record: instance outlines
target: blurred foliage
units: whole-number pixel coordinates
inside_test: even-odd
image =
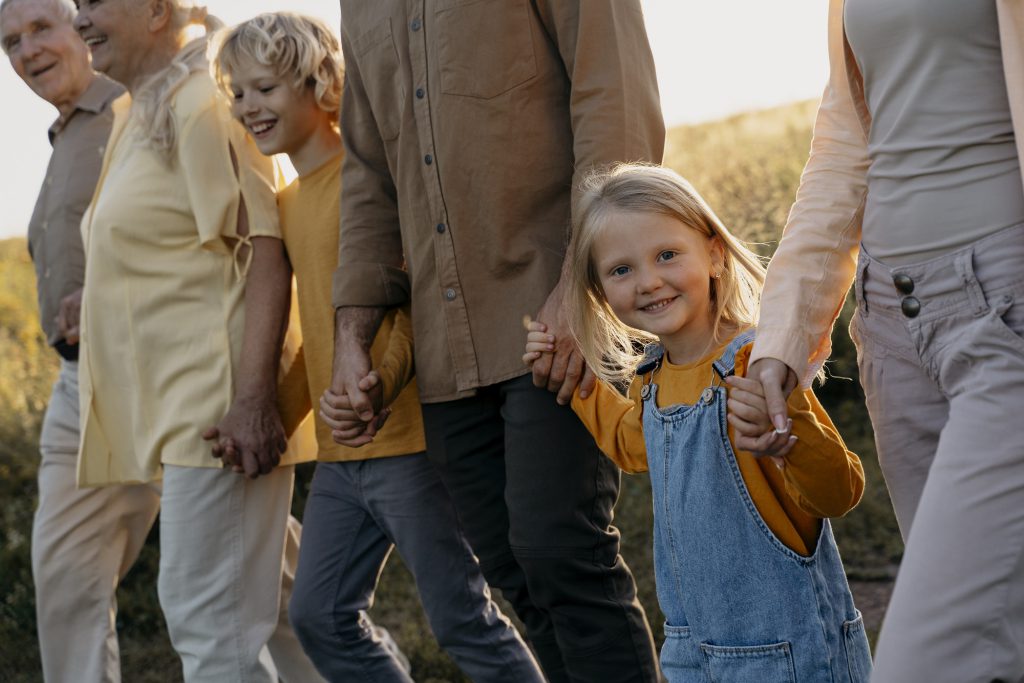
[[[56,357],[45,345],[36,320],[34,277],[23,240],[0,241],[0,542],[0,682],[40,681],[28,544],[36,494],[37,440],[42,414],[57,367]],[[809,102],[669,131],[665,163],[689,178],[736,235],[755,243],[760,254],[770,256],[786,219],[807,153],[815,104]],[[891,577],[903,551],[875,455],[873,438],[857,377],[856,355],[845,329],[853,310],[848,302],[834,335],[834,355],[828,366],[830,378],[816,391],[851,448],[862,456],[869,481],[863,502],[845,518],[834,522],[836,536],[851,578],[878,579]],[[154,529],[140,558],[119,590],[121,649],[126,682],[180,681],[180,667],[170,647],[156,597],[155,580],[158,562],[158,538]],[[430,635],[413,583],[397,554],[393,554],[382,576],[372,617],[390,630],[411,661],[416,681],[432,682],[465,680]],[[652,561],[650,488],[646,476],[625,476],[615,519],[622,533],[623,554],[637,578],[639,594],[659,643],[662,619],[655,599]],[[301,466],[298,473],[294,509],[299,517],[308,491],[311,466]]]

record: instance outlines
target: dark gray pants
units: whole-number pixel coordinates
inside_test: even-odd
[[[332,683],[410,683],[411,679],[376,635],[376,630],[367,615],[380,572],[392,548],[396,548],[415,579],[422,603],[434,635],[467,676],[480,683],[541,683],[538,665],[513,627],[493,602],[478,565],[463,536],[449,498],[434,468],[422,454],[352,462],[318,463],[305,509],[303,535],[289,614],[300,641],[321,674]]]
[[[529,375],[484,388],[471,398],[422,406],[429,453],[452,497],[467,537],[477,555],[489,585],[501,589],[526,627],[528,637],[550,682],[584,682],[657,681],[658,675],[652,639],[631,573],[619,553],[619,533],[611,524],[613,507],[618,495],[620,470],[602,454],[570,408],[558,405],[553,394],[533,386]]]

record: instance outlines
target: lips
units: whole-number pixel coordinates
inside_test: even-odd
[[[91,50],[97,46],[107,42],[107,38],[104,36],[90,36],[88,37],[82,37],[85,43]]]
[[[662,299],[651,303],[639,308],[642,312],[648,313],[657,312],[669,306],[675,301],[677,297],[669,297],[671,298]]]
[[[277,120],[262,120],[264,121],[259,121],[248,124],[248,127],[253,136],[258,138],[266,136],[276,126]]]
[[[35,70],[30,73],[33,78],[37,78],[42,75],[50,71],[56,67],[57,63],[55,62],[46,66]]]

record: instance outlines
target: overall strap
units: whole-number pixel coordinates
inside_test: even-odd
[[[636,375],[641,376],[653,371],[659,367],[665,352],[663,347],[660,343],[652,342],[645,346],[643,358],[637,367],[636,371]]]
[[[735,361],[736,356],[740,349],[753,341],[756,335],[755,329],[751,328],[735,337],[726,347],[720,358],[713,362],[713,366],[715,370],[722,379],[726,378],[734,373]]]

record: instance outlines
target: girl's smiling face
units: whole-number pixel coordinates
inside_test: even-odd
[[[650,212],[614,211],[603,219],[604,224],[593,244],[592,261],[607,302],[617,317],[628,326],[656,335],[665,347],[673,363],[685,363],[699,360],[708,350],[713,338],[711,280],[723,268],[724,252],[721,241],[666,215]]]

